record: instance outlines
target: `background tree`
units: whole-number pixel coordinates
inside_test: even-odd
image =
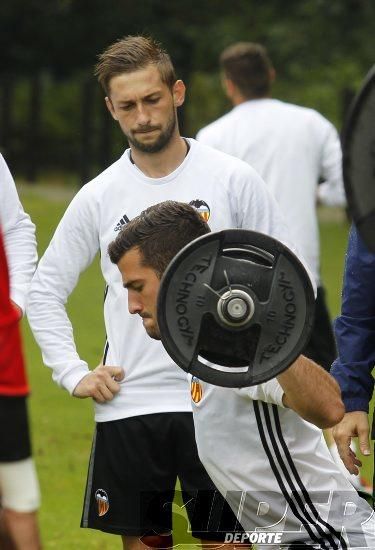
[[[375,3],[371,0],[289,0],[287,7],[283,0],[233,0],[229,3],[210,0],[179,3],[169,0],[47,0],[3,0],[0,6],[0,145],[15,173],[22,172],[29,181],[36,180],[39,171],[51,177],[51,171],[78,175],[81,182],[86,181],[116,158],[125,146],[124,137],[111,121],[105,107],[102,93],[92,74],[97,55],[110,43],[127,34],[149,34],[162,42],[172,55],[178,74],[188,85],[187,102],[179,117],[184,135],[194,136],[198,129],[221,114],[229,107],[221,89],[217,58],[224,47],[237,40],[259,41],[266,45],[277,71],[275,95],[283,99],[318,109],[341,128],[344,113],[353,94],[374,60],[372,37],[375,20]]]

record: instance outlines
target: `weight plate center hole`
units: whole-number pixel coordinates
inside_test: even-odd
[[[241,326],[250,320],[254,313],[254,303],[251,297],[245,292],[238,289],[225,292],[218,301],[217,308],[219,317],[224,324],[231,326]]]

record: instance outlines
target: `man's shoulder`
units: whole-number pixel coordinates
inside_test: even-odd
[[[100,195],[108,190],[109,187],[117,185],[119,181],[123,182],[127,180],[124,174],[124,170],[126,170],[126,164],[125,154],[92,179],[83,185],[80,191],[83,194],[87,196],[93,196]]]
[[[215,137],[219,133],[223,131],[227,126],[232,124],[233,119],[235,116],[235,110],[233,109],[223,115],[202,128],[198,131],[197,136],[197,140],[205,143],[206,139]]]
[[[197,134],[197,140],[203,143],[210,144],[217,146],[230,135],[231,135],[250,121],[255,124],[263,123],[267,120],[271,119],[276,125],[278,120],[284,125],[286,121],[291,124],[304,127],[310,125],[318,128],[325,129],[332,124],[321,114],[312,108],[299,105],[272,98],[266,98],[257,100],[249,100],[240,104],[227,113],[220,117],[201,129]]]
[[[13,179],[9,168],[5,159],[1,153],[0,154],[0,172],[1,180],[6,180],[8,181]]]
[[[309,121],[316,124],[323,125],[331,124],[323,115],[316,110],[312,108],[291,103],[279,101],[281,107],[292,116],[300,119],[305,122]]]
[[[246,176],[250,176],[256,173],[254,169],[246,162],[238,158],[217,149],[208,144],[194,141],[195,149],[197,157],[195,158],[202,157],[199,161],[198,165],[206,169],[208,165],[214,170],[221,172],[224,174],[231,173],[237,173]]]

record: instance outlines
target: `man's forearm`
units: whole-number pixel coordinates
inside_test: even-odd
[[[278,380],[284,391],[284,395],[283,402],[285,406],[291,408],[303,418],[321,428],[325,428],[333,426],[341,420],[344,414],[344,406],[342,402],[339,386],[333,378],[325,370],[309,359],[301,355],[289,368],[277,377]]]

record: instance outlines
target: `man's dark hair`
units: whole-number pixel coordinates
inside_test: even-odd
[[[239,42],[230,46],[223,51],[220,57],[220,64],[225,76],[235,84],[246,99],[252,99],[264,97],[269,95],[271,87],[271,79],[270,72],[272,68],[272,64],[268,56],[266,48],[259,44],[248,42]]]
[[[108,250],[110,260],[117,265],[125,253],[134,248],[138,249],[142,258],[142,264],[152,268],[160,278],[170,262],[183,247],[196,238],[210,232],[209,227],[195,208],[187,204],[174,201],[166,201],[147,208],[138,216],[130,221],[121,231],[115,240],[109,245]]]
[[[155,65],[158,69],[162,80],[171,90],[176,81],[176,74],[172,62],[168,53],[164,50],[160,44],[151,38],[143,36],[126,36],[109,46],[98,58],[99,60],[95,68],[95,73],[106,94],[109,95],[109,84],[111,79],[116,76],[145,68],[149,65]]]

